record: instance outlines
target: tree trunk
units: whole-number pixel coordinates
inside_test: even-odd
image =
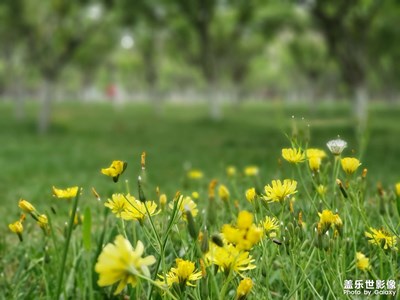
[[[50,125],[51,111],[51,107],[54,96],[54,82],[50,79],[45,79],[43,87],[43,94],[42,94],[40,107],[38,123],[38,133],[42,135],[46,134],[48,131]]]
[[[157,65],[157,56],[156,49],[158,49],[158,45],[157,35],[154,33],[152,33],[145,42],[144,47],[143,58],[145,62],[145,77],[147,84],[147,89],[148,89],[147,93],[150,100],[154,108],[155,114],[158,116],[162,115],[162,101],[160,93],[158,89],[158,83],[159,77]]]

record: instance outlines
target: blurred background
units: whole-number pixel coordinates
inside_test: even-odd
[[[265,182],[278,173],[280,148],[290,146],[289,138],[293,132],[303,132],[312,146],[324,148],[327,141],[339,135],[350,143],[347,154],[361,157],[364,166],[371,168],[371,177],[392,184],[398,177],[400,147],[397,142],[400,128],[399,86],[400,80],[400,4],[394,0],[340,0],[334,1],[312,0],[285,1],[249,0],[74,0],[1,0],[0,5],[0,82],[0,187],[2,198],[16,202],[21,196],[31,200],[51,197],[50,185],[104,185],[106,180],[99,172],[100,168],[108,166],[114,158],[133,162],[132,179],[138,171],[140,153],[147,150],[154,183],[169,186],[172,193],[188,169],[199,168],[212,175],[222,174],[226,165],[232,164],[242,168],[248,164],[260,165]]]

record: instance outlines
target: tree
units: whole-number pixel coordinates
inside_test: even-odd
[[[215,63],[215,55],[213,49],[214,48],[211,30],[212,23],[214,19],[217,5],[217,0],[179,0],[171,2],[175,5],[172,17],[179,18],[181,15],[185,19],[192,31],[196,40],[197,50],[192,54],[191,61],[198,65],[200,68],[207,85],[207,97],[210,104],[211,111],[210,112],[212,119],[218,119],[221,117],[221,113],[219,105],[215,99],[211,99],[214,93],[216,76]],[[188,43],[187,39],[184,43]]]
[[[372,40],[369,34],[374,24],[375,19],[378,15],[384,1],[374,0],[359,0],[349,1],[345,0],[331,1],[315,0],[311,6],[311,15],[315,23],[324,37],[330,56],[337,62],[343,82],[347,87],[354,100],[356,117],[362,130],[365,128],[367,117],[368,91],[367,90],[367,71],[370,65],[368,53]]]
[[[43,79],[43,95],[41,98],[41,106],[38,121],[38,132],[42,134],[46,133],[49,127],[51,112],[51,105],[53,101],[55,84],[64,68],[73,60],[74,56],[80,47],[87,42],[89,37],[96,32],[100,30],[101,23],[97,20],[93,20],[85,13],[85,9],[89,7],[91,1],[83,0],[76,1],[58,0],[47,0],[43,1],[38,5],[32,1],[25,0],[15,0],[14,2],[18,2],[21,12],[16,16],[19,18],[18,23],[23,28],[19,32],[18,39],[25,45],[26,61],[37,68]]]
[[[22,70],[23,49],[22,44],[19,40],[19,37],[23,35],[26,25],[23,20],[23,12],[24,10],[22,1],[14,0],[5,0],[0,2],[0,35],[5,43],[1,43],[0,50],[0,55],[4,58],[5,66],[5,73],[7,78],[13,78],[12,82],[7,82],[11,87],[11,97],[14,98],[15,104],[15,116],[18,121],[20,121],[25,118],[24,102],[24,98],[22,94],[21,83],[23,79]]]

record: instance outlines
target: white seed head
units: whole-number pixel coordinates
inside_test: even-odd
[[[347,146],[347,142],[341,139],[336,139],[328,142],[327,145],[328,149],[330,150],[332,154],[336,155],[340,155],[342,152]]]

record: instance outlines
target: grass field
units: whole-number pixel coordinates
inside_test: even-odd
[[[32,224],[24,241],[37,261],[24,259],[25,266],[18,266],[17,257],[23,257],[24,249],[6,226],[19,218],[18,199],[23,198],[34,204],[39,211],[49,212],[51,206],[57,206],[59,201],[52,196],[51,186],[64,187],[76,185],[84,189],[80,204],[81,212],[94,204],[90,191],[93,186],[106,199],[118,190],[125,191],[124,179],[128,179],[132,189],[136,191],[136,179],[140,171],[140,154],[145,150],[147,154],[146,191],[150,197],[156,198],[155,189],[157,185],[171,200],[178,189],[185,194],[197,191],[206,198],[209,181],[214,178],[228,182],[225,172],[227,166],[233,165],[241,172],[246,166],[257,165],[260,169],[258,180],[260,187],[269,184],[271,180],[298,177],[292,166],[281,158],[281,148],[291,148],[293,132],[310,147],[324,149],[327,153],[326,142],[339,136],[349,143],[343,155],[358,157],[368,172],[364,188],[358,185],[351,192],[358,200],[357,188],[361,191],[367,204],[361,204],[363,217],[373,220],[371,224],[359,216],[349,222],[349,216],[360,211],[357,200],[348,207],[339,207],[340,214],[346,226],[344,236],[351,236],[354,243],[347,242],[344,252],[340,249],[318,253],[309,248],[313,237],[312,223],[318,220],[316,212],[306,204],[300,206],[311,221],[305,220],[310,227],[305,239],[294,245],[300,249],[298,255],[288,250],[286,255],[272,244],[263,243],[253,255],[261,264],[250,274],[257,285],[268,276],[268,283],[262,287],[255,287],[252,296],[268,295],[284,299],[306,299],[317,298],[332,299],[344,297],[337,276],[342,271],[340,281],[348,274],[349,278],[360,279],[364,276],[351,269],[352,254],[362,248],[364,252],[370,249],[370,256],[378,270],[374,273],[377,278],[398,280],[397,253],[387,254],[369,247],[363,239],[363,230],[367,230],[367,224],[378,228],[382,221],[398,234],[399,220],[397,213],[382,216],[372,211],[378,207],[377,185],[379,181],[388,195],[393,195],[394,186],[400,179],[400,142],[400,107],[376,104],[371,106],[367,133],[361,137],[347,104],[325,104],[312,108],[300,105],[288,107],[278,103],[249,103],[239,107],[224,107],[223,119],[217,122],[209,120],[207,107],[200,105],[167,105],[160,116],[154,115],[152,107],[142,104],[133,104],[122,107],[113,107],[109,103],[89,104],[66,103],[55,105],[51,130],[47,136],[38,136],[35,132],[36,106],[29,105],[26,119],[19,124],[14,121],[11,103],[0,103],[0,188],[2,201],[0,212],[3,221],[0,254],[4,258],[0,273],[12,277],[0,283],[5,298],[35,297],[53,299],[55,282],[47,273],[58,268],[45,265],[38,249],[41,239]],[[121,227],[110,225],[113,229],[100,239],[99,232],[92,234],[97,243],[89,253],[80,253],[81,241],[72,239],[72,250],[66,265],[76,268],[73,275],[69,270],[63,292],[70,297],[88,298],[110,297],[110,292],[104,293],[96,286],[94,272],[87,274],[79,270],[78,265],[92,269],[101,248],[100,240],[111,241]],[[193,293],[181,290],[172,292],[172,296],[202,299],[204,295],[216,300],[217,286],[225,288],[227,297],[232,300],[240,278],[228,277],[224,279],[218,274],[208,281],[199,285]],[[169,248],[174,255],[165,256],[162,261],[170,266],[180,247],[188,248],[186,258],[196,260],[197,250],[188,246],[190,235],[174,232]],[[99,171],[108,166],[112,160],[128,161],[128,167],[121,180],[116,185]],[[250,209],[243,192],[255,184],[244,179],[228,185],[234,198],[245,203],[239,207]],[[237,214],[232,203],[225,207],[219,204],[219,219],[211,227],[215,232],[225,223],[233,223]],[[158,244],[150,226],[144,234],[134,227],[127,229],[128,236],[137,236],[148,243]],[[278,208],[267,209],[268,214],[277,216],[287,230],[288,224],[293,221],[293,215],[283,215]],[[199,182],[188,182],[186,176],[188,169],[200,169],[205,175]],[[141,292],[151,296],[148,291],[151,285],[146,283],[139,288],[129,289],[126,294],[142,299]],[[103,209],[97,204],[92,209],[92,219],[99,213],[99,217],[92,225],[101,227]],[[53,222],[64,221],[70,207],[64,205],[53,218]],[[168,220],[164,210],[155,226],[161,231]],[[50,248],[49,253],[61,252],[62,246],[52,248],[51,239],[43,242]],[[254,207],[255,220],[261,220],[264,215],[259,207]],[[21,285],[42,282],[45,282],[24,292]],[[308,197],[303,185],[296,197],[300,199]],[[199,228],[208,223],[205,218],[197,217]],[[157,257],[157,245],[148,250]],[[319,270],[324,263],[328,263],[327,272]],[[333,211],[338,208],[334,203],[327,199]],[[311,257],[319,263],[310,267]],[[178,240],[179,248],[172,245],[172,240]],[[62,237],[55,237],[56,241],[64,241]],[[184,228],[178,221],[174,226]],[[284,266],[293,263],[293,269]],[[207,286],[211,292],[202,291]],[[199,203],[199,208],[208,206]],[[341,244],[337,239],[331,242]],[[158,270],[165,272],[165,266]],[[28,275],[22,273],[24,267]]]
[[[33,201],[46,203],[51,194],[48,186],[74,184],[86,187],[96,186],[101,190],[105,180],[98,170],[114,159],[124,160],[137,165],[142,151],[147,151],[151,182],[164,186],[170,193],[175,190],[176,182],[181,181],[186,165],[203,170],[210,178],[224,173],[226,165],[234,165],[241,169],[246,165],[255,164],[261,168],[264,181],[268,181],[277,170],[281,148],[290,146],[290,142],[286,135],[291,135],[293,122],[290,116],[295,115],[300,132],[304,125],[310,124],[310,146],[326,149],[325,143],[339,135],[348,142],[347,155],[353,153],[359,157],[360,141],[348,106],[343,104],[336,107],[324,106],[311,110],[305,106],[286,107],[276,104],[248,104],[240,110],[229,107],[225,109],[223,121],[217,122],[209,121],[207,108],[203,106],[167,106],[163,116],[155,116],[151,107],[143,105],[131,105],[117,110],[108,104],[92,104],[82,105],[68,104],[58,105],[54,108],[53,123],[50,133],[44,137],[35,135],[35,107],[30,107],[26,120],[21,124],[15,124],[11,105],[3,103],[0,107],[0,164],[2,168],[0,175],[0,187],[2,198],[7,200],[1,207],[2,214],[12,208],[11,204],[21,197],[26,197]],[[379,179],[385,187],[399,180],[400,157],[400,107],[378,107],[371,108],[367,145],[361,159],[375,185]]]

